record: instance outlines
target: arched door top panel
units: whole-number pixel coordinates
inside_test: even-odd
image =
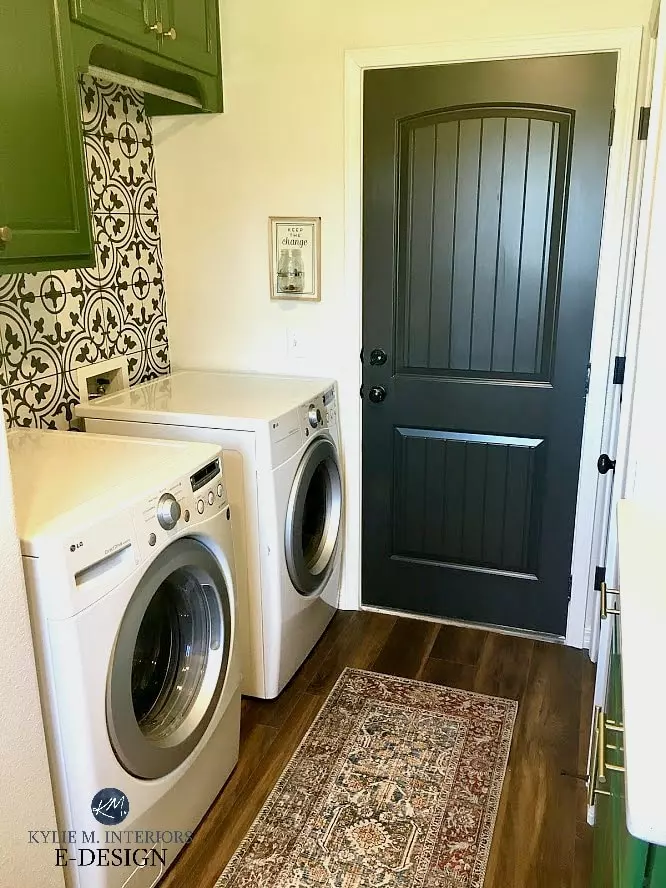
[[[568,183],[575,114],[570,110],[524,105],[482,105],[445,109],[400,120],[397,160],[398,251],[396,350],[399,372],[549,383],[552,371]]]

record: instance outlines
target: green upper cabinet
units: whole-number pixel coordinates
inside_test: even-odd
[[[0,0],[0,235],[0,274],[56,268],[63,269],[95,264],[80,116],[78,73],[97,68],[112,78],[129,78],[146,90],[146,108],[149,114],[195,113],[223,110],[218,9],[217,0]]]
[[[93,253],[80,123],[79,92],[71,51],[67,0],[0,0],[0,153],[0,273],[46,267],[60,259],[59,267],[92,264]]]
[[[72,19],[79,24],[114,38],[158,54],[180,64],[208,74],[217,74],[219,70],[218,0],[70,0]]]
[[[161,53],[176,61],[205,72],[214,73],[219,69],[219,32],[217,0],[160,0],[160,9],[163,38]]]
[[[72,19],[78,23],[151,51],[157,52],[159,47],[159,33],[161,29],[158,11],[158,0],[70,0]]]

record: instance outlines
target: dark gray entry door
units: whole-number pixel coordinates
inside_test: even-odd
[[[364,198],[363,603],[413,612],[559,634],[566,631],[571,559],[588,364],[596,286],[617,58],[611,53],[374,71],[366,73],[364,99]]]

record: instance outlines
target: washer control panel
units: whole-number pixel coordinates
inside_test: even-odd
[[[130,575],[140,565],[170,543],[174,537],[196,531],[197,525],[220,513],[231,521],[221,457],[200,468],[192,475],[178,477],[167,489],[155,490],[152,495],[139,495],[130,503],[126,503],[91,525],[87,518],[78,529],[75,525],[61,538],[62,554],[72,579],[71,590],[66,595],[49,597],[49,614],[58,620],[73,615],[100,598]]]
[[[140,545],[151,549],[166,542],[175,535],[189,528],[194,529],[198,523],[221,511],[229,513],[226,488],[220,458],[202,467],[192,475],[181,479],[169,489],[162,491],[143,503],[137,510],[135,519]]]
[[[164,493],[161,497],[158,503],[157,510],[157,519],[160,526],[165,530],[172,530],[177,524],[182,512],[180,505],[172,493]]]

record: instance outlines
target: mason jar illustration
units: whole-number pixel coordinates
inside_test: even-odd
[[[302,256],[302,249],[281,249],[280,254],[277,273],[277,279],[278,292],[291,294],[304,292],[305,282],[305,271],[304,262]]]

